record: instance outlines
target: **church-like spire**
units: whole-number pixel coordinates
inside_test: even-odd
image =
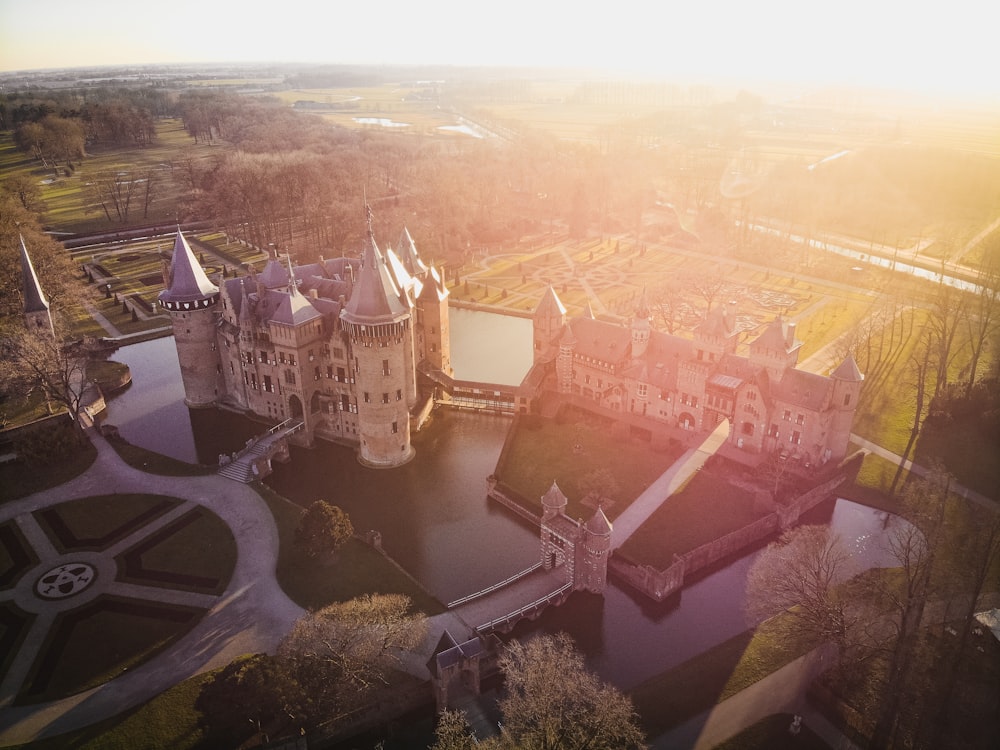
[[[23,237],[20,236],[20,256],[22,268],[23,290],[23,310],[26,322],[32,330],[45,329],[49,334],[54,334],[54,329],[49,304],[44,294],[30,259]]]
[[[375,241],[372,225],[372,212],[366,201],[367,234],[362,254],[361,267],[357,275],[351,296],[342,314],[342,318],[348,323],[363,325],[398,322],[409,314],[409,306],[402,292],[397,286],[382,254]]]
[[[185,311],[206,308],[218,301],[219,289],[208,278],[180,230],[178,229],[174,245],[167,288],[159,293],[159,300],[165,309],[172,311]]]

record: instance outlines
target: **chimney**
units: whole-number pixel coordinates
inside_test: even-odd
[[[789,349],[794,345],[795,339],[796,327],[796,323],[792,322],[788,322],[786,325],[786,345]]]

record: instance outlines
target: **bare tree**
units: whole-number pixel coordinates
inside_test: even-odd
[[[901,456],[889,490],[889,495],[894,495],[909,456],[917,439],[924,419],[926,406],[929,402],[927,390],[934,344],[934,332],[924,329],[916,346],[910,357],[911,372],[915,389],[914,417],[907,444]]]
[[[970,395],[975,385],[980,361],[987,343],[997,330],[1000,313],[1000,249],[996,257],[990,256],[985,259],[979,268],[977,281],[978,289],[965,312],[964,318],[966,322],[968,338],[971,354],[966,385],[966,395]],[[1000,245],[1000,235],[996,241]]]

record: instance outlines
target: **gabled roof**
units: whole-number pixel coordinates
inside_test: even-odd
[[[587,318],[574,318],[570,324],[577,343],[575,352],[581,356],[588,356],[603,362],[612,363],[619,363],[626,357],[631,341],[631,333],[630,329],[614,324]]]
[[[802,342],[795,339],[795,325],[778,318],[769,324],[763,333],[750,344],[751,348],[762,348],[789,353],[802,346]]]
[[[840,380],[851,382],[863,382],[864,376],[861,372],[853,356],[849,354],[840,364],[838,367],[831,372],[830,377]]]
[[[432,266],[429,269],[419,296],[420,299],[440,302],[446,299],[450,294],[436,267]]]
[[[267,262],[263,270],[256,276],[266,289],[277,289],[288,286],[290,277],[288,269],[281,261],[275,258],[271,258]]]
[[[342,318],[349,323],[372,325],[383,323],[399,322],[409,314],[409,308],[400,289],[397,288],[384,258],[377,246],[370,227],[362,255],[362,266],[357,276],[351,296],[342,314]]]
[[[44,312],[49,310],[49,304],[43,292],[27,251],[23,236],[20,236],[20,254],[22,270],[24,305],[24,313]]]
[[[167,288],[160,293],[158,298],[163,302],[176,303],[192,302],[209,299],[220,291],[208,278],[198,262],[182,233],[178,229],[174,245]]]
[[[284,295],[284,299],[280,302],[270,318],[270,322],[291,326],[298,326],[322,316],[311,303],[309,299],[303,295],[291,284],[292,291]]]
[[[703,320],[696,326],[695,331],[698,335],[722,338],[728,338],[736,333],[735,326],[735,320],[729,315],[724,307],[716,307],[709,311]]]
[[[824,376],[790,368],[785,370],[779,382],[772,384],[771,393],[776,400],[791,405],[800,406],[817,412],[823,410],[828,402],[828,391],[832,385],[830,379]]]
[[[559,299],[551,285],[549,285],[546,290],[534,313],[534,318],[539,318],[564,316],[566,313],[566,309]]]

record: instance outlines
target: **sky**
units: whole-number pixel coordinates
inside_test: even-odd
[[[1000,100],[1000,61],[995,52],[1000,5],[989,0],[952,0],[936,3],[895,0],[611,0],[596,5],[580,0],[502,0],[490,4],[481,0],[241,0],[173,0],[163,3],[135,0],[0,0],[0,71],[79,66],[191,62],[260,61],[366,64],[424,64],[588,67],[681,80],[735,80],[872,86],[935,94],[980,95]]]

